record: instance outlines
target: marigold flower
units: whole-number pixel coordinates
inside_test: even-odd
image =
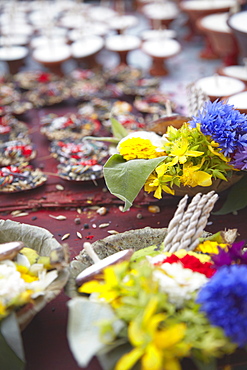
[[[148,159],[160,157],[165,155],[164,149],[162,149],[163,145],[163,141],[165,140],[158,135],[152,132],[141,131],[139,132],[135,132],[128,135],[119,142],[117,149],[124,159],[128,160],[135,159]]]
[[[119,151],[123,158],[127,160],[138,159],[149,159],[159,157],[165,155],[165,153],[163,152],[159,152],[157,151],[157,147],[154,146],[149,139],[135,138],[131,138],[119,144]]]

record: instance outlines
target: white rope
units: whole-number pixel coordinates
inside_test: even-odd
[[[164,252],[174,252],[180,249],[194,250],[198,244],[198,239],[202,234],[206,225],[211,212],[217,199],[218,199],[218,195],[213,191],[203,195],[200,193],[196,194],[185,212],[185,208],[187,203],[188,196],[185,196],[180,202],[177,210],[173,218],[170,222],[168,226],[167,234],[164,241]]]

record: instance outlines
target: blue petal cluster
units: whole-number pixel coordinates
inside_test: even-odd
[[[211,137],[214,141],[218,143],[224,155],[229,156],[240,148],[241,149],[247,145],[247,118],[245,114],[241,114],[238,110],[235,110],[233,106],[217,100],[212,103],[211,101],[206,102],[202,110],[189,122],[191,127],[195,127],[199,124],[202,133]]]
[[[232,165],[236,168],[242,170],[247,170],[247,147],[245,147],[244,150],[236,152],[234,156],[232,161],[229,163]]]
[[[201,304],[201,310],[205,312],[211,324],[222,328],[227,336],[231,338],[232,341],[242,347],[247,344],[247,275],[247,265],[232,265],[223,267],[219,270],[216,273],[200,291],[198,297],[197,302]]]

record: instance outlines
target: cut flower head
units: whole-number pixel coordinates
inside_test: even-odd
[[[155,198],[161,199],[163,193],[176,194],[175,188],[188,187],[193,188],[200,186],[205,188],[211,186],[215,180],[228,182],[235,172],[246,169],[247,131],[247,123],[246,116],[235,110],[233,106],[217,101],[213,103],[207,102],[201,112],[189,122],[184,124],[179,129],[169,126],[166,133],[162,137],[152,132],[141,131],[129,134],[120,141],[117,147],[119,154],[114,154],[107,162],[104,167],[104,174],[107,186],[111,193],[126,201],[126,204],[130,205],[142,188],[148,193],[153,192]]]

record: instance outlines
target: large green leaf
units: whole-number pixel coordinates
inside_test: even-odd
[[[113,117],[110,118],[111,122],[111,128],[113,136],[114,137],[120,140],[128,135],[128,131],[124,128],[122,124]]]
[[[246,207],[247,205],[247,175],[245,175],[242,179],[232,186],[229,192],[226,200],[221,209],[216,212],[213,212],[214,215],[223,215],[238,211]]]
[[[147,160],[143,159],[136,159],[128,161],[125,161],[122,156],[118,154],[114,154],[106,163],[104,167],[104,175],[107,187],[111,193],[117,197],[125,202],[124,211],[128,210],[132,205],[134,200],[144,185],[147,178],[153,171],[165,158],[165,156]]]
[[[25,366],[25,361],[24,354],[19,326],[14,313],[1,320],[0,325],[0,370],[23,370]]]
[[[98,352],[104,348],[106,344],[101,340],[100,328],[98,324],[101,320],[107,320],[112,321],[115,317],[115,315],[111,308],[108,304],[91,301],[83,297],[76,297],[68,302],[69,311],[67,335],[70,348],[79,366],[84,367],[88,366],[90,361]],[[120,320],[114,320],[114,330],[116,334],[121,330],[124,325]]]

